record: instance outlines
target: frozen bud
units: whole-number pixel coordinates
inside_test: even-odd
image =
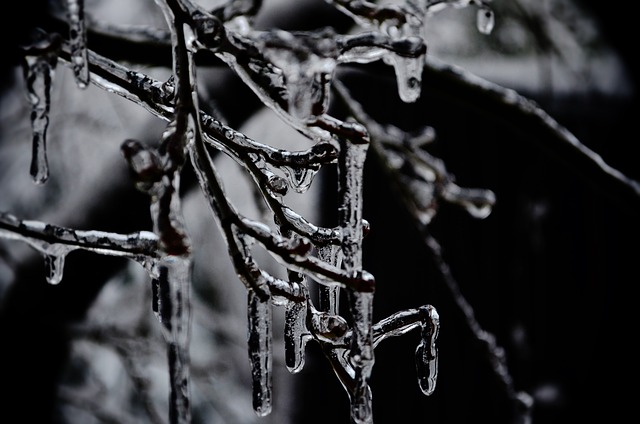
[[[217,49],[224,35],[224,28],[220,20],[214,16],[200,11],[199,11],[192,14],[193,26],[197,39],[197,42],[200,47],[211,49]]]
[[[270,175],[267,180],[269,188],[274,192],[280,195],[286,195],[288,191],[288,186],[287,181],[283,178],[277,175]]]
[[[335,315],[324,312],[314,312],[312,316],[312,321],[313,331],[315,335],[326,340],[335,340],[344,336],[348,329],[348,325],[345,319],[339,315]]]

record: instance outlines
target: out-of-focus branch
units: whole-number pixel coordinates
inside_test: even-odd
[[[582,143],[577,137],[548,114],[534,101],[525,97],[514,90],[503,87],[474,75],[457,67],[427,59],[424,80],[429,82],[429,90],[446,93],[447,98],[456,100],[463,103],[465,107],[472,107],[490,118],[504,123],[529,139],[538,147],[579,173],[605,196],[632,212],[640,210],[640,183],[607,164],[601,156]]]

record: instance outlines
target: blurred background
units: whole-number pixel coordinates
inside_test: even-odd
[[[428,125],[435,129],[437,139],[426,149],[443,161],[460,186],[490,189],[498,199],[490,216],[479,221],[457,206],[443,203],[429,228],[442,247],[442,255],[479,325],[494,337],[504,353],[514,388],[534,397],[533,423],[617,421],[633,413],[631,385],[637,369],[632,341],[637,321],[631,291],[637,282],[639,200],[611,190],[604,176],[583,166],[580,154],[555,147],[500,112],[486,95],[461,87],[430,67],[425,71],[421,98],[408,105],[399,100],[393,70],[380,63],[344,69],[344,81],[373,118],[409,131]],[[131,261],[77,251],[67,257],[63,281],[55,287],[46,283],[42,256],[23,242],[0,239],[0,381],[6,394],[0,397],[0,422],[105,423],[167,423],[168,380],[166,354],[151,308],[151,291],[146,271]],[[487,36],[475,28],[475,8],[447,8],[431,17],[425,33],[431,63],[452,65],[530,98],[585,145],[629,178],[640,180],[636,130],[638,72],[632,35],[635,16],[628,10],[595,0],[494,0],[495,29]],[[47,25],[47,11],[57,3],[35,0],[18,3],[2,29],[5,46],[0,95],[0,211],[63,226],[125,233],[151,229],[148,198],[134,187],[120,151],[121,142],[131,137],[155,145],[166,124],[136,105],[92,86],[79,91],[69,68],[58,66],[53,86],[49,133],[50,180],[40,186],[30,181],[31,126],[18,49],[35,26]],[[435,423],[518,422],[514,404],[446,285],[432,254],[375,161],[366,162],[364,216],[372,226],[364,247],[364,267],[377,278],[374,320],[426,304],[435,306],[440,316],[438,388],[430,398],[420,394],[413,357],[419,338],[418,331],[380,343],[371,382],[375,423],[424,422]],[[274,307],[274,409],[270,416],[258,418],[251,408],[250,370],[246,347],[246,290],[236,277],[215,222],[188,169],[184,177],[184,213],[194,247],[192,374],[192,402],[194,423],[349,423],[348,398],[315,343],[309,343],[304,371],[291,376],[285,368],[282,338],[283,308]],[[216,111],[224,122],[262,143],[296,150],[309,142],[279,120],[229,70],[214,65],[198,70],[206,107]],[[255,22],[256,29],[308,30],[329,25],[344,33],[353,28],[352,20],[322,0],[287,1],[265,0]],[[105,23],[164,26],[163,16],[154,1],[85,1],[86,14]],[[330,225],[335,213],[335,179],[321,173],[308,194],[290,197],[289,205],[313,222]],[[216,159],[229,196],[247,216],[256,216],[248,183],[230,161]],[[118,52],[127,66],[163,80],[170,70],[134,50]],[[89,34],[89,48],[109,50],[102,40]],[[211,8],[222,2],[198,1]]]

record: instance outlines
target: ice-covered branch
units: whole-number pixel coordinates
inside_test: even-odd
[[[364,124],[371,134],[373,150],[389,176],[390,181],[401,195],[409,211],[417,218],[421,225],[428,225],[437,213],[440,199],[463,206],[475,218],[484,218],[489,215],[496,200],[493,192],[486,189],[462,188],[455,183],[455,177],[448,172],[443,161],[429,154],[423,147],[435,138],[435,133],[432,127],[424,127],[421,132],[408,133],[392,125],[382,125],[369,116],[361,105],[341,82],[336,81],[334,88],[355,119]]]
[[[452,184],[453,178],[448,175],[442,163],[429,156],[430,170],[433,175],[428,184],[419,190],[402,189],[411,185],[401,179],[400,170],[407,167],[403,165],[407,159],[400,154],[390,155],[389,147],[404,147],[404,155],[416,153],[416,147],[432,138],[431,131],[427,130],[418,136],[405,133],[394,127],[384,128],[369,117],[359,103],[351,96],[346,88],[340,84],[336,84],[336,89],[355,117],[368,126],[372,135],[372,144],[377,147],[376,151],[387,170],[392,181],[396,181],[401,197],[414,217],[417,227],[425,238],[425,244],[431,249],[445,282],[458,306],[467,319],[467,323],[474,333],[477,339],[483,342],[495,373],[503,383],[509,398],[521,407],[517,408],[525,417],[529,415],[532,401],[528,394],[515,391],[506,363],[503,349],[496,344],[494,336],[482,329],[479,323],[475,319],[473,310],[461,293],[441,255],[439,245],[426,229],[437,209],[433,202],[427,205],[430,208],[419,208],[421,195],[426,190],[430,199],[435,193],[440,192],[439,196],[451,201],[457,199],[450,199],[442,195],[443,188],[435,189],[434,184],[442,184],[442,179],[447,184]],[[411,329],[411,324],[401,325],[407,317],[411,317],[411,313],[404,311],[378,324],[378,340],[384,339],[385,334],[394,335]],[[485,207],[489,207],[495,200],[491,191],[478,198],[483,200]],[[424,390],[431,385],[421,385]],[[427,152],[419,151],[425,156]]]
[[[458,204],[478,219],[488,216],[496,199],[490,190],[461,188],[442,162],[423,147],[436,136],[430,126],[415,135],[373,120],[340,82],[336,69],[345,64],[365,64],[380,60],[394,68],[399,96],[405,102],[416,102],[422,91],[422,76],[434,73],[458,90],[453,95],[481,94],[503,117],[527,124],[535,135],[560,142],[558,149],[609,184],[638,197],[639,185],[612,169],[532,103],[511,92],[426,61],[425,21],[444,7],[478,7],[477,24],[481,33],[490,33],[494,19],[487,0],[412,0],[388,6],[366,1],[341,0],[327,1],[354,19],[366,31],[341,34],[329,26],[315,31],[255,30],[253,20],[263,3],[258,0],[232,0],[209,11],[190,0],[155,0],[164,15],[168,28],[119,27],[85,19],[83,0],[66,0],[68,22],[54,20],[51,31],[24,48],[25,72],[32,110],[34,179],[41,184],[47,179],[46,140],[52,75],[58,59],[70,66],[80,89],[90,83],[141,106],[168,124],[157,149],[130,138],[121,145],[137,188],[149,195],[153,233],[141,232],[129,235],[71,230],[0,213],[0,237],[25,241],[44,254],[52,284],[60,281],[66,253],[78,249],[131,258],[143,264],[152,277],[153,307],[167,346],[170,383],[169,422],[186,424],[191,421],[189,386],[189,353],[191,306],[191,244],[182,215],[181,174],[191,165],[201,190],[223,234],[236,275],[247,289],[247,339],[253,389],[253,409],[261,417],[272,410],[272,306],[285,306],[285,365],[294,374],[304,367],[305,346],[310,340],[318,343],[350,398],[352,423],[373,423],[372,393],[368,383],[375,363],[374,349],[382,341],[420,328],[421,339],[414,356],[420,389],[428,396],[434,391],[438,367],[436,343],[440,318],[432,305],[397,312],[375,324],[372,319],[376,279],[363,268],[363,241],[369,226],[363,214],[364,166],[370,146],[383,165],[432,249],[442,275],[477,339],[483,342],[495,372],[503,382],[509,396],[529,410],[528,396],[515,391],[506,367],[503,353],[489,334],[482,330],[456,287],[440,255],[439,246],[425,231],[442,201]],[[278,116],[312,143],[295,150],[278,149],[252,139],[200,109],[197,70],[202,63],[227,66]],[[287,205],[284,199],[290,189],[305,194],[321,169],[328,165],[337,165],[337,226],[319,227]],[[262,211],[275,227],[242,215],[226,193],[213,158],[218,152],[227,155],[251,177]],[[114,61],[129,54],[112,50],[119,43],[149,47],[159,57],[131,57],[128,63],[170,65],[172,73],[166,82]],[[256,244],[274,257],[286,273],[285,279],[263,269],[253,255]],[[333,87],[357,122],[343,121],[329,114]],[[345,290],[350,320],[340,315],[340,290]],[[308,284],[319,283],[319,308],[311,301]],[[96,34],[102,48],[88,50],[87,33]],[[65,42],[55,33],[64,27]]]
[[[153,233],[145,231],[129,234],[121,234],[108,232],[75,230],[68,228],[31,220],[22,220],[8,213],[0,212],[0,237],[7,239],[19,240],[27,243],[38,251],[44,256],[47,267],[47,281],[52,284],[58,284],[63,279],[64,264],[67,254],[75,250],[84,250],[106,255],[126,257],[137,261],[150,270],[158,258],[158,237]]]

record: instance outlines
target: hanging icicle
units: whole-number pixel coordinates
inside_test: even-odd
[[[270,299],[263,300],[252,290],[248,290],[248,318],[249,322],[248,331],[248,342],[249,356],[251,364],[251,370],[253,394],[253,406],[254,410],[258,416],[265,416],[271,413],[272,405],[272,349],[271,345],[272,341],[272,315]]]
[[[88,59],[87,40],[84,12],[84,0],[65,0],[67,8],[67,13],[69,24],[69,42],[71,49],[71,64],[77,85],[80,89],[85,89],[88,85],[90,81],[89,63]]]
[[[49,168],[47,154],[47,132],[49,124],[49,117],[51,102],[51,95],[52,83],[58,59],[58,53],[62,40],[58,35],[49,35],[42,32],[35,32],[33,44],[23,48],[24,53],[23,72],[26,83],[28,99],[32,108],[30,118],[32,129],[32,157],[30,171],[33,181],[37,184],[42,184],[46,182],[49,176]]]

